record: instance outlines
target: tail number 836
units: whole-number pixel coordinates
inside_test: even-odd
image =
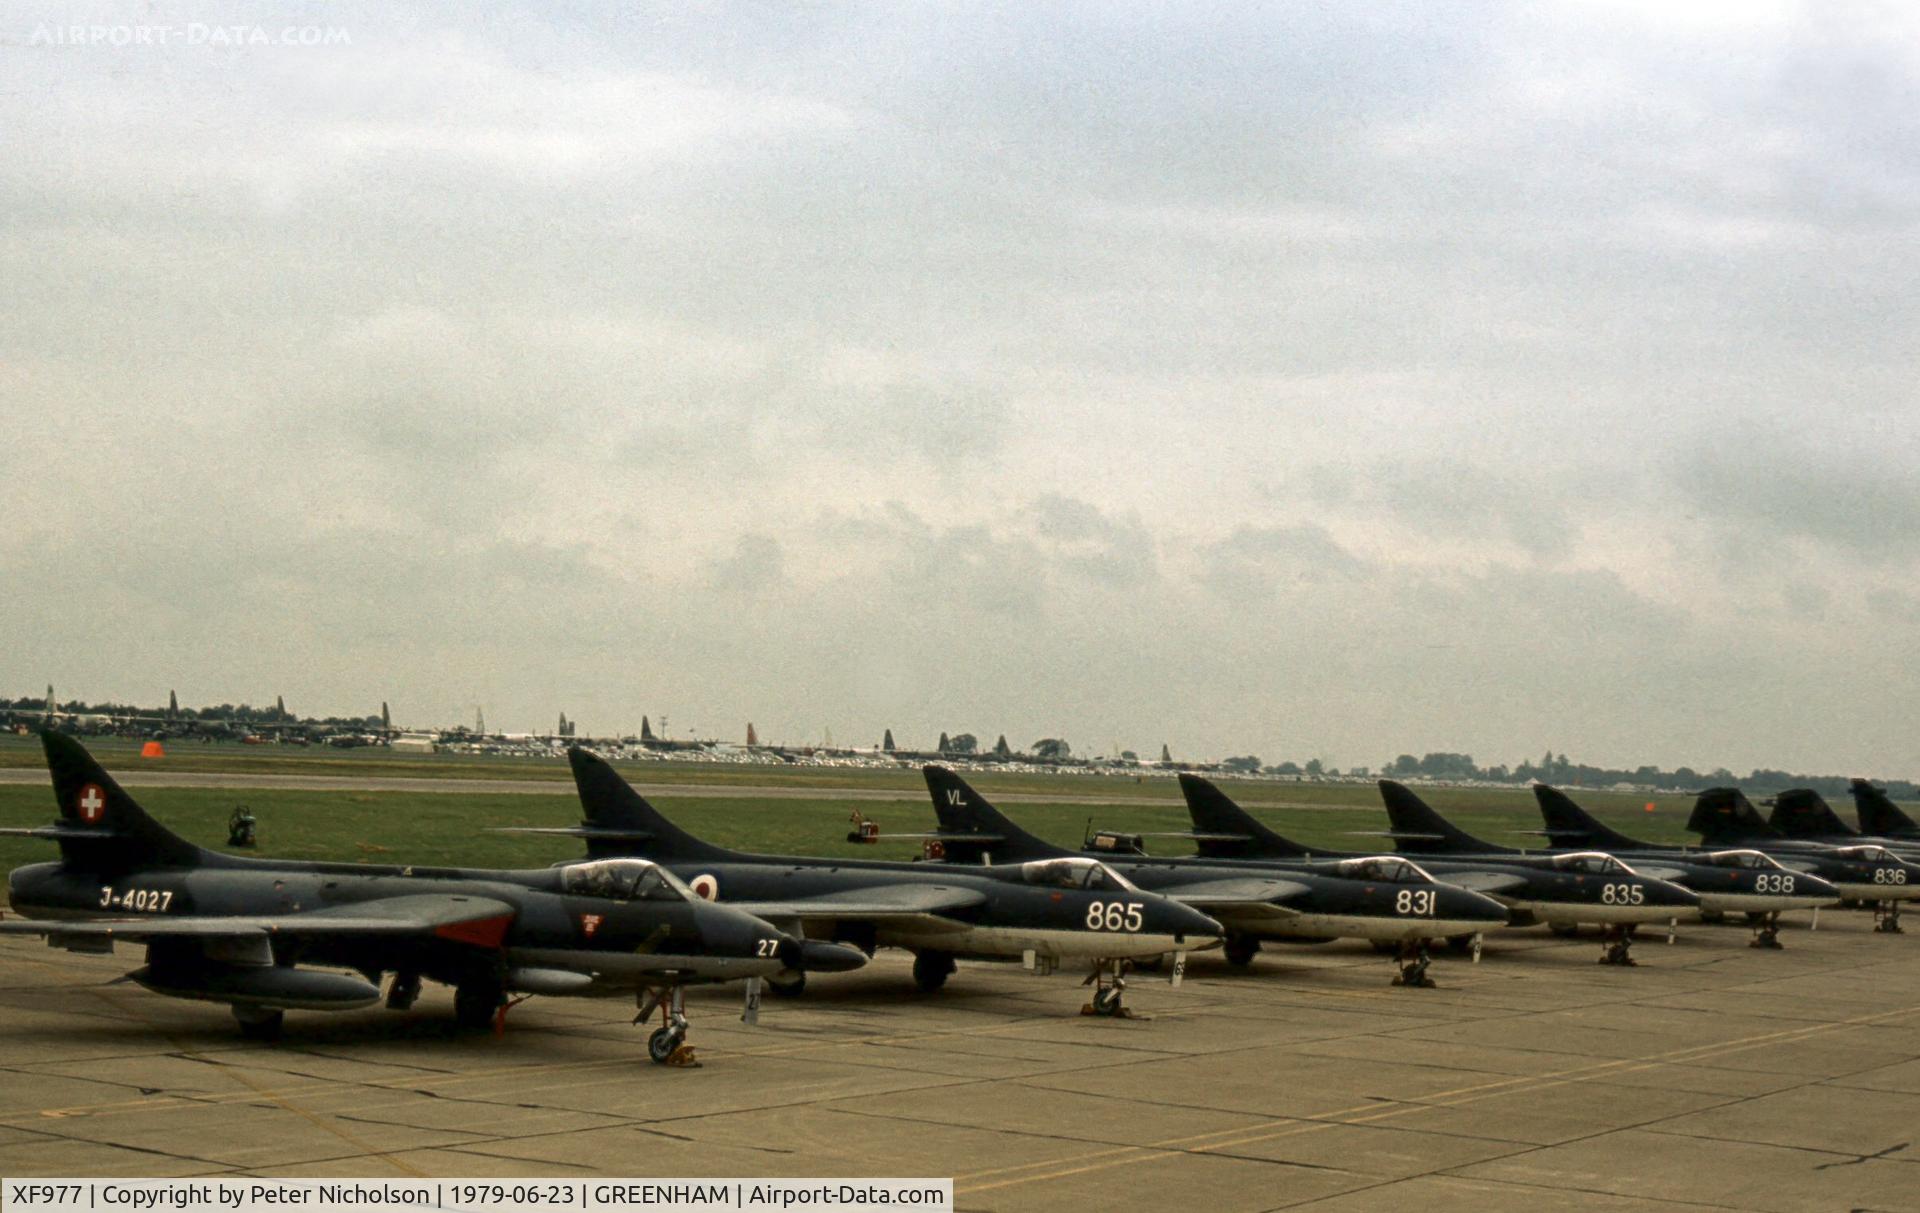
[[[1143,904],[1135,902],[1107,902],[1093,901],[1089,906],[1086,918],[1086,929],[1095,930],[1139,932],[1143,923]]]

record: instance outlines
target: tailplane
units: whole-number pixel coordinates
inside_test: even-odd
[[[939,822],[941,839],[948,863],[985,864],[996,862],[1015,862],[1067,856],[1074,853],[1043,840],[1016,825],[950,769],[930,764],[922,768]]]
[[[1709,788],[1700,794],[1685,829],[1700,834],[1705,845],[1738,845],[1771,838],[1777,839],[1782,836],[1761,817],[1750,801],[1736,787]]]
[[[1554,847],[1612,852],[1647,849],[1650,844],[1624,835],[1601,822],[1557,789],[1544,784],[1535,784],[1533,790],[1545,823],[1545,833]]]
[[[1184,772],[1177,776],[1196,832],[1194,836],[1199,854],[1204,857],[1222,859],[1270,859],[1303,857],[1308,854],[1307,849],[1266,827],[1204,777]]]
[[[1909,837],[1920,836],[1920,826],[1893,802],[1884,789],[1875,786],[1866,779],[1853,779],[1850,784],[1850,791],[1855,800],[1861,832],[1874,837]]]
[[[1443,817],[1405,786],[1393,780],[1379,780],[1379,788],[1388,813],[1396,849],[1403,854],[1502,853],[1513,849],[1485,842],[1464,832]]]
[[[233,861],[180,838],[155,820],[102,768],[84,746],[70,736],[49,730],[40,733],[60,816],[52,826],[3,831],[9,834],[46,838],[57,842],[66,867],[110,875],[149,868],[216,866]]]

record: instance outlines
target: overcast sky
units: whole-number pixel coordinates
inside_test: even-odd
[[[0,693],[161,702],[273,701],[313,715],[393,707],[397,723],[548,728],[561,710],[595,733],[668,717],[673,732],[780,740],[930,745],[941,730],[1207,758],[1240,753],[1351,766],[1444,749],[1508,764],[1551,748],[1583,761],[1920,775],[1920,242],[1920,25],[1909,7],[1769,4],[823,5],[506,5],[413,19],[380,6],[26,3],[0,15]]]

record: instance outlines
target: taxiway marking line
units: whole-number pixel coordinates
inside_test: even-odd
[[[1157,1152],[1205,1153],[1235,1148],[1277,1138],[1349,1125],[1362,1125],[1436,1107],[1453,1107],[1501,1094],[1539,1090],[1716,1057],[1773,1044],[1801,1040],[1830,1031],[1864,1026],[1920,1012],[1920,1004],[1807,1027],[1781,1030],[1733,1040],[1693,1046],[1638,1058],[1612,1060],[1545,1074],[1518,1076],[1435,1093],[1418,1101],[1386,1107],[1364,1105],[1323,1113],[1274,1120],[1263,1124],[1167,1139],[1145,1145],[1115,1147],[1074,1157],[987,1170],[955,1177],[956,1194],[981,1192],[1039,1181],[1061,1179],[1134,1162]],[[1058,1168],[1025,1176],[1013,1173],[1044,1167]],[[984,1183],[974,1181],[1000,1175],[1009,1177]]]

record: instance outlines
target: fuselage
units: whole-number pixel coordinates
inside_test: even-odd
[[[1137,886],[1172,896],[1212,882],[1242,878],[1255,881],[1285,878],[1309,886],[1310,898],[1280,900],[1273,909],[1252,905],[1239,910],[1214,906],[1209,909],[1232,932],[1254,939],[1315,941],[1348,938],[1388,942],[1472,935],[1508,923],[1508,910],[1498,902],[1479,893],[1422,877],[1417,869],[1405,879],[1356,879],[1340,874],[1337,864],[1307,863],[1282,872],[1268,866],[1209,861],[1101,856],[1102,860]]]
[[[1592,855],[1578,867],[1552,858],[1502,854],[1481,856],[1433,855],[1402,851],[1395,852],[1444,884],[1450,875],[1465,878],[1482,873],[1504,875],[1525,882],[1518,887],[1487,890],[1485,894],[1508,908],[1510,925],[1599,923],[1606,924],[1636,924],[1694,917],[1700,904],[1694,893],[1674,883],[1639,873],[1606,855]],[[1194,857],[1191,862],[1214,867],[1252,866],[1280,872],[1324,870],[1327,863],[1365,858],[1357,853],[1336,853],[1315,859],[1276,857],[1269,859]]]
[[[716,980],[778,974],[799,955],[800,943],[750,915],[680,895],[631,900],[577,895],[565,889],[566,869],[478,870],[252,861],[233,865],[142,870],[109,876],[81,872],[54,861],[16,869],[8,878],[12,904],[19,913],[41,919],[275,917],[318,911],[335,912],[416,894],[471,899],[504,911],[429,933],[344,936],[292,928],[274,933],[272,948],[276,963],[341,966],[367,973],[408,972],[456,985],[480,977],[502,978],[519,969],[567,968],[590,975],[571,993],[628,990],[664,975]],[[149,946],[169,951],[165,940]]]
[[[731,855],[720,860],[657,859],[702,896],[724,903],[791,904],[884,885],[911,884],[967,888],[984,894],[979,904],[935,914],[908,916],[850,916],[843,922],[830,921],[810,906],[800,916],[810,937],[987,959],[1019,959],[1029,952],[1049,960],[1142,958],[1218,945],[1221,926],[1206,915],[1154,893],[1115,882],[1080,888],[1030,883],[1019,864],[993,868],[887,861],[813,859],[802,857]]]

